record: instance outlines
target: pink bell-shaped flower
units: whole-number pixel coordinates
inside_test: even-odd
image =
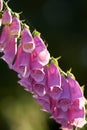
[[[51,113],[50,106],[50,99],[49,95],[45,94],[44,96],[40,96],[36,95],[33,96],[36,100],[42,107],[42,110],[47,112]]]
[[[10,30],[9,26],[5,25],[2,30],[2,31],[0,35],[0,52],[3,52],[6,45],[10,37]]]
[[[31,55],[31,77],[37,82],[41,82],[44,78],[45,74],[44,71],[44,67],[39,63],[37,55],[36,55],[34,51]]]
[[[84,107],[81,109],[79,109],[78,103],[77,105],[75,104],[76,105],[72,104],[75,106],[72,106],[69,110],[69,121],[74,125],[77,127],[81,128],[82,127],[86,124],[85,117],[85,112]],[[78,106],[78,110],[77,108]]]
[[[23,86],[26,91],[33,93],[33,79],[31,77],[25,78],[22,77],[18,82],[21,86]]]
[[[4,49],[4,54],[1,58],[8,64],[10,69],[12,69],[12,65],[17,52],[17,38],[16,38],[12,36],[10,36],[9,40],[8,40],[6,45]]]
[[[79,98],[83,97],[83,94],[79,84],[76,80],[69,76],[68,76],[67,80],[68,80],[69,87],[70,89],[71,101],[74,101]]]
[[[40,82],[35,82],[33,85],[33,90],[35,94],[36,95],[40,96],[44,96],[46,93],[46,77],[44,77],[44,79]]]
[[[50,55],[43,40],[42,40],[40,36],[35,35],[34,37],[35,47],[35,51],[38,56],[38,61],[41,65],[45,66],[44,65],[48,64],[50,57]]]
[[[47,84],[47,91],[51,97],[52,96],[54,99],[58,99],[60,97],[62,88],[61,87],[61,76],[59,70],[59,69],[52,61],[48,68],[47,73],[47,81],[48,79]]]
[[[71,98],[69,85],[67,79],[68,78],[65,78],[62,74],[61,79],[61,83],[62,91],[61,95],[58,100],[58,107],[62,109],[63,111],[67,111],[68,109],[71,105]]]
[[[71,126],[69,120],[68,115],[68,111],[66,111],[66,112],[59,108],[55,107],[54,112],[52,118],[53,118],[57,121],[56,122],[60,123],[62,128],[66,128],[68,129],[66,130],[70,130],[68,128],[72,127],[70,128],[73,128],[72,125]],[[71,129],[71,130],[72,130],[73,129]],[[64,130],[65,130],[65,129],[64,129]]]
[[[11,24],[12,20],[12,17],[10,9],[6,9],[4,13],[2,15],[2,23],[3,25],[7,25]]]
[[[10,26],[10,34],[14,36],[19,36],[20,35],[21,27],[20,21],[18,17],[14,16],[12,20],[12,22]]]
[[[19,75],[23,77],[27,77],[25,78],[29,77],[30,73],[30,54],[29,53],[25,53],[22,48],[22,47],[21,43],[18,47],[17,56],[15,61],[13,65],[13,70],[17,72],[18,72]]]
[[[23,50],[27,53],[32,53],[32,52],[35,48],[35,44],[33,38],[29,29],[28,28],[24,28],[22,31],[21,37],[21,41],[23,48]]]

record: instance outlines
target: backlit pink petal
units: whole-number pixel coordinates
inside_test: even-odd
[[[60,99],[58,103],[58,107],[62,109],[63,111],[67,111],[70,106],[70,102],[71,103],[69,99]]]
[[[61,87],[61,78],[60,73],[58,67],[55,67],[57,66],[53,64],[55,63],[51,62],[50,66],[48,68],[47,72],[48,78],[47,76],[48,80],[47,78],[48,82],[47,80],[48,84],[47,82],[48,87],[47,85],[47,90],[51,97],[52,96],[54,98],[58,99],[60,96],[62,88]]]
[[[49,95],[50,96],[54,99],[58,100],[58,99],[60,96],[62,91],[61,90],[61,89],[55,86],[53,87],[52,87],[48,89],[47,88],[47,92]]]
[[[61,89],[61,78],[59,70],[57,66],[52,62],[51,63],[49,67],[48,68],[48,72],[47,70],[48,74],[48,86],[49,88],[53,87],[57,87]]]
[[[61,129],[64,130],[73,130],[73,126],[69,124],[66,126],[62,126]]]
[[[44,78],[44,74],[45,76],[43,69],[38,69],[40,68],[36,69],[32,69],[31,72],[31,77],[37,82],[39,82],[43,80]]]
[[[76,105],[74,109],[74,106],[72,109],[72,106],[70,110],[69,108],[69,118],[70,122],[72,122],[73,123],[75,119],[83,118],[84,120],[85,110],[84,112],[84,107],[81,109],[76,109]]]
[[[10,37],[10,31],[9,26],[5,25],[7,26],[4,26],[0,35],[0,52],[3,52],[6,45]]]
[[[39,53],[38,57],[40,64],[44,65],[43,66],[47,64],[48,64],[50,58],[50,54],[47,49],[44,49],[43,51]]]
[[[85,99],[86,98],[82,97],[80,98],[79,99],[79,109],[83,109],[81,108],[85,106]]]
[[[70,87],[71,100],[73,101],[79,98],[83,97],[82,91],[79,84],[76,80],[69,76],[67,79]]]
[[[44,76],[44,79],[40,82],[35,82],[33,85],[33,90],[36,95],[40,96],[44,96],[46,93],[46,78]]]
[[[81,129],[82,125],[83,127],[85,123],[86,125],[85,117],[85,113],[84,102],[84,98],[82,97],[83,98],[76,99],[72,104],[70,109],[69,110],[69,121],[74,125],[77,127],[80,127]]]
[[[37,58],[35,57],[38,57],[34,54],[31,54],[31,77],[37,82],[41,82],[44,78],[45,75],[43,66],[39,63]]]
[[[7,23],[7,25],[11,24],[12,20],[12,18],[11,11],[8,9],[6,9],[2,16],[2,24],[6,25]]]
[[[33,93],[32,88],[33,90],[33,86],[32,82],[33,82],[31,78],[30,77],[28,78],[23,78],[17,82],[22,86],[23,86],[26,91]]]
[[[40,96],[34,95],[34,97],[37,101],[42,107],[42,110],[47,112],[51,113],[50,106],[50,99],[48,95],[47,94],[43,96]]]
[[[1,58],[6,62],[7,62],[8,66],[9,64],[9,66],[11,70],[12,66],[15,56],[17,52],[17,39],[14,37],[10,37],[9,40],[8,40],[6,45],[4,49],[4,54]]]
[[[24,77],[29,77],[30,73],[30,54],[24,52],[21,45],[18,46],[18,51],[16,60],[13,66],[13,70],[14,70]]]
[[[24,28],[22,31],[21,37],[21,41],[23,48],[24,51],[28,53],[31,53],[35,48],[35,44],[31,33],[29,29],[28,28]]]
[[[50,108],[52,115],[57,115],[58,114],[56,110],[57,108],[57,100],[52,98],[51,96],[50,98]],[[51,117],[52,119],[52,116]]]
[[[63,111],[67,111],[71,104],[71,98],[69,85],[67,80],[62,74],[61,79],[62,92],[60,98],[58,100],[58,107],[60,107]]]
[[[60,119],[68,120],[68,111],[66,112],[62,111],[62,109],[58,108],[56,110],[56,115],[54,115],[55,119],[59,120]]]
[[[68,111],[64,112],[65,111],[61,111],[63,110],[59,108],[56,108],[54,113],[53,116],[53,117],[56,121],[57,122],[61,124],[63,126],[67,126],[69,122],[68,119]]]
[[[86,122],[85,118],[75,118],[74,121],[73,125],[75,125],[77,127],[82,128],[86,123],[87,125],[87,120]]]
[[[37,49],[37,54],[39,54],[39,52],[44,51],[42,50],[46,49],[46,47],[43,40],[42,40],[40,36],[35,35],[34,38],[35,45]]]
[[[14,36],[19,36],[20,34],[21,28],[20,21],[18,17],[14,16],[12,20],[12,22],[10,26],[10,34]]]
[[[41,38],[40,36],[34,36],[35,47],[35,51],[38,56],[38,59],[39,63],[43,65],[43,66],[47,64],[49,62],[50,56],[50,55],[44,42]]]
[[[84,97],[80,97],[82,98],[77,99],[72,103],[71,107],[77,110],[80,109],[82,109],[85,105],[85,101]]]

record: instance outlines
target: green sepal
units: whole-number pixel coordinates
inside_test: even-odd
[[[67,73],[65,72],[59,67],[59,68],[61,75],[65,76],[67,79]]]
[[[32,36],[36,36],[35,35],[40,37],[41,33],[39,32],[35,29],[32,33]]]
[[[51,57],[51,62],[53,62],[58,68],[58,63],[57,58]]]
[[[59,66],[58,61],[59,58],[60,60],[60,57],[56,58],[52,57],[50,57],[49,63],[47,65],[48,68],[52,62],[54,63],[57,68]]]
[[[8,5],[9,0],[6,2],[4,0],[4,11],[7,9],[11,12],[12,16],[17,16],[15,17],[20,18],[20,14],[23,12],[16,13],[18,12],[13,12],[12,10]]]
[[[81,89],[84,94],[85,86],[86,85],[82,85],[81,88]]]
[[[24,28],[30,29],[30,27],[26,24],[21,21],[21,26],[22,30]]]
[[[73,78],[74,80],[75,78],[75,77],[73,73],[71,73],[72,69],[71,67],[67,72],[67,76],[69,76]]]

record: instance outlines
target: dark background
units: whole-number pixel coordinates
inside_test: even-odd
[[[58,57],[58,56],[62,56],[62,57],[59,61],[60,66],[65,72],[71,68],[72,68],[72,74],[73,72],[80,85],[85,85],[85,96],[87,99],[87,0],[10,0],[9,5],[12,9],[12,10],[16,12],[19,12],[24,11],[21,15],[21,19],[26,21],[25,22],[30,26],[30,28],[32,32],[35,28],[36,29],[40,32],[41,32],[43,38],[48,44],[48,49],[51,54],[51,56]],[[58,130],[59,125],[55,123],[56,122],[50,119],[49,120],[49,115],[39,110],[40,109],[37,103],[32,98],[31,94],[28,93],[24,91],[22,87],[18,86],[17,83],[18,78],[16,73],[11,71],[8,67],[7,64],[0,60],[0,92],[0,130],[36,130],[36,128],[39,130],[54,130],[52,129]],[[34,111],[36,110],[34,118],[33,115]],[[28,113],[25,114],[25,111],[28,111]],[[32,109],[30,109],[31,107],[32,105]],[[83,128],[86,130],[87,128]],[[32,116],[29,118],[27,117]],[[28,110],[29,108],[30,112]],[[27,124],[25,122],[26,120]],[[37,125],[34,124],[36,123]]]

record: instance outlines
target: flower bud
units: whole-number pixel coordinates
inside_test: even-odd
[[[12,16],[10,10],[9,9],[5,9],[7,10],[3,13],[2,18],[2,24],[6,25],[7,23],[7,25],[11,24],[12,20]]]
[[[33,38],[29,29],[25,28],[22,30],[21,38],[22,46],[23,46],[23,50],[28,53],[30,53],[35,49],[35,45],[33,39]]]
[[[20,35],[21,28],[20,21],[18,17],[14,16],[12,20],[12,22],[10,26],[10,31],[11,35],[18,36]]]
[[[51,62],[50,66],[48,68],[47,72],[47,76],[48,80],[47,78],[48,82],[47,84],[48,84],[47,90],[50,96],[54,99],[58,99],[59,98],[62,91],[61,84],[61,77],[59,69],[54,63],[55,62]]]
[[[38,63],[38,61],[34,60],[33,61],[31,57],[31,77],[37,82],[41,82],[44,78],[45,74],[44,71],[43,66]]]
[[[37,35],[35,35],[34,38],[35,46],[35,50],[38,56],[38,60],[41,65],[46,66],[44,65],[48,64],[50,57],[50,53],[49,53],[45,44],[41,37]]]
[[[0,11],[2,11],[3,7],[3,0],[0,0]]]

